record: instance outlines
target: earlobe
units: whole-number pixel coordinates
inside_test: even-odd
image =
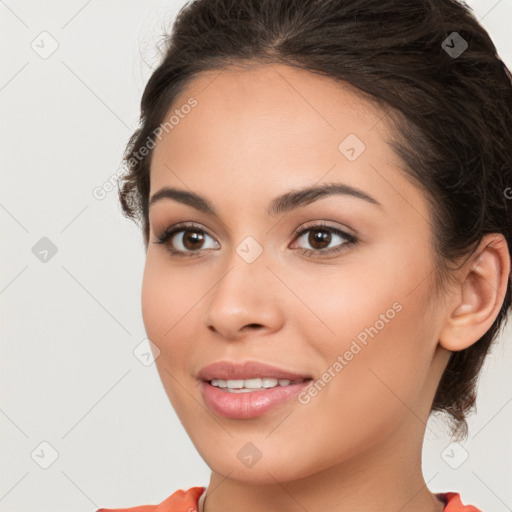
[[[447,304],[446,319],[439,336],[439,342],[443,348],[452,351],[460,351],[470,346],[481,338],[491,327],[501,309],[506,292],[510,277],[510,256],[505,238],[501,234],[493,233],[484,237],[476,251],[460,271],[460,279],[453,294],[453,300]]]

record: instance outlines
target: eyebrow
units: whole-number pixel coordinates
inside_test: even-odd
[[[348,195],[365,201],[376,206],[383,210],[382,204],[374,198],[361,190],[345,184],[339,183],[329,183],[323,185],[310,187],[302,189],[290,191],[274,199],[267,210],[268,215],[274,216],[291,211],[305,205],[325,197],[335,195]],[[163,187],[152,196],[149,203],[149,207],[165,199],[173,200],[192,207],[204,213],[220,218],[213,204],[205,198],[195,193],[170,187]]]

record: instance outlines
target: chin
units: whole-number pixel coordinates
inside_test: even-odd
[[[296,449],[293,450],[294,454],[290,457],[284,450],[269,449],[269,454],[261,453],[261,457],[256,462],[244,461],[244,454],[249,453],[251,449],[231,451],[228,447],[226,451],[211,453],[199,453],[211,470],[215,473],[231,480],[258,485],[270,484],[275,485],[276,481],[281,482],[292,481],[310,476],[316,472],[318,468],[302,466],[298,457]],[[231,452],[227,457],[226,452]]]

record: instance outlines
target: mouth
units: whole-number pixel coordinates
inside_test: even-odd
[[[248,419],[263,415],[267,411],[281,406],[299,393],[313,380],[311,376],[279,368],[272,365],[251,361],[236,364],[228,361],[220,361],[204,367],[197,375],[201,383],[201,391],[206,405],[213,412],[224,417],[234,419]]]

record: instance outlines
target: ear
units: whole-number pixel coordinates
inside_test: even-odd
[[[470,346],[481,338],[493,324],[502,306],[510,278],[510,256],[505,238],[502,234],[494,233],[485,236],[474,253],[459,272],[459,278],[453,290],[453,295],[447,303],[448,308],[446,319],[439,336],[439,342],[441,346],[450,351],[460,351]]]

